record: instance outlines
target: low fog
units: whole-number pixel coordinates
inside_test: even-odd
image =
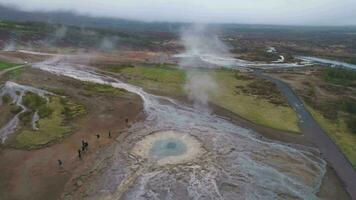
[[[111,17],[150,21],[186,22],[215,23],[237,23],[260,24],[304,25],[356,25],[356,0],[252,0],[248,1],[244,0],[178,0],[147,0],[143,1],[139,0],[78,0],[74,1],[66,0],[53,0],[49,1],[39,0],[0,0],[0,3],[15,6],[23,10],[30,11],[70,11],[93,16],[98,16]]]

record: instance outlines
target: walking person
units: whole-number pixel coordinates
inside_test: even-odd
[[[110,130],[108,136],[109,134],[109,138],[111,138],[111,132]]]

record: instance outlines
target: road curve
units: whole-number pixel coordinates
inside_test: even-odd
[[[334,143],[320,126],[305,107],[303,103],[300,99],[294,92],[288,84],[284,82],[279,79],[264,74],[259,70],[255,70],[254,73],[257,76],[270,81],[276,84],[279,89],[283,94],[286,98],[288,102],[291,106],[296,112],[300,120],[299,124],[302,131],[306,138],[312,143],[316,145],[319,149],[322,154],[323,158],[332,166],[344,185],[346,190],[350,194],[351,198],[356,200],[356,172],[353,168],[351,164],[341,151],[338,146]]]

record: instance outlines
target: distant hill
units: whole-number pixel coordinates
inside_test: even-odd
[[[73,26],[97,28],[110,29],[133,32],[133,31],[149,33],[148,32],[160,33],[158,32],[167,33],[178,33],[186,24],[182,23],[162,22],[143,22],[131,20],[105,17],[94,17],[86,15],[82,15],[67,11],[47,12],[34,11],[32,12],[20,10],[16,8],[7,6],[0,3],[0,19],[23,22],[43,22],[55,24],[71,25]],[[227,32],[252,32],[269,33],[280,32],[280,31],[289,33],[292,32],[302,33],[317,32],[328,32],[332,31],[341,32],[352,32],[356,31],[356,26],[340,27],[314,27],[290,26],[268,25],[240,24],[215,24],[215,26]]]
[[[101,17],[93,17],[84,15],[80,15],[72,12],[61,11],[53,12],[40,12],[38,11],[34,12],[24,11],[11,7],[0,4],[0,19],[7,20],[23,22],[44,22],[48,23],[70,25],[84,27],[100,28],[111,29],[117,29],[133,31],[142,31],[165,32],[175,32],[179,31],[184,24],[178,23],[154,23],[142,22],[130,20],[113,18]]]

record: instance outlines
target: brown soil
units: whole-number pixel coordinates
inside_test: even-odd
[[[66,184],[70,181],[71,177],[84,173],[94,160],[98,159],[99,154],[97,152],[110,146],[121,131],[125,130],[127,126],[125,119],[129,118],[129,124],[139,119],[142,109],[142,103],[140,97],[128,93],[123,96],[113,96],[102,94],[89,93],[85,91],[86,96],[82,95],[83,93],[81,83],[69,78],[53,76],[47,73],[31,69],[26,69],[26,71],[17,82],[31,85],[49,90],[54,89],[62,88],[67,96],[77,102],[83,103],[87,109],[87,114],[81,117],[75,119],[74,124],[75,131],[71,135],[59,142],[51,146],[37,150],[32,151],[12,149],[3,147],[0,151],[0,199],[26,199],[30,200],[53,199],[58,199],[62,193]],[[82,159],[78,159],[78,149],[80,149],[82,140],[89,142],[89,151],[85,152]],[[63,161],[63,166],[59,167],[57,160],[60,159]],[[111,130],[111,139],[107,134]],[[95,134],[101,134],[98,140]]]

